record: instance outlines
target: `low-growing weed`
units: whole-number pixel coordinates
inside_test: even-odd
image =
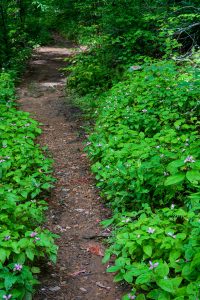
[[[39,264],[39,259],[49,258],[52,262],[56,261],[57,246],[53,243],[56,236],[41,226],[44,220],[44,213],[47,208],[47,203],[43,200],[48,191],[53,185],[54,179],[51,175],[52,169],[52,160],[44,156],[39,146],[34,143],[34,140],[41,132],[37,122],[31,119],[28,113],[17,110],[14,106],[14,85],[11,76],[6,73],[2,73],[0,77],[1,96],[0,113],[0,299],[29,299],[34,290],[34,286],[38,284],[37,275],[40,271]]]
[[[98,181],[98,186],[102,188],[104,194],[108,199],[112,199],[111,204],[115,207],[130,208],[134,209],[145,202],[157,207],[176,202],[182,204],[183,200],[182,193],[186,196],[184,198],[192,207],[192,201],[188,200],[193,193],[199,191],[198,183],[200,179],[200,165],[199,138],[199,93],[197,89],[198,81],[197,75],[189,69],[184,73],[177,71],[174,64],[165,62],[153,65],[145,68],[125,82],[118,84],[99,100],[99,107],[96,112],[97,120],[94,132],[89,139],[88,152],[91,158],[96,162],[92,168]]]
[[[195,300],[199,298],[200,243],[199,236],[200,228],[199,217],[200,183],[199,117],[200,107],[198,86],[199,82],[199,71],[189,66],[181,67],[172,62],[163,61],[149,65],[143,65],[128,75],[126,80],[119,83],[97,99],[94,116],[96,120],[96,124],[88,140],[86,149],[93,162],[92,170],[96,175],[97,183],[102,195],[114,212],[113,218],[104,222],[107,226],[112,224],[114,232],[110,240],[111,245],[105,254],[104,263],[111,257],[115,262],[107,272],[116,272],[115,281],[127,281],[132,287],[132,292],[123,299],[173,299],[182,300],[186,299]]]
[[[130,296],[134,296],[138,299],[196,299],[199,295],[199,276],[198,271],[200,267],[199,250],[200,252],[200,232],[199,219],[195,211],[186,212],[186,211],[173,205],[169,208],[165,208],[152,212],[147,204],[142,210],[121,215],[115,215],[114,219],[105,221],[105,224],[111,221],[115,222],[114,238],[109,239],[113,243],[107,251],[104,260],[105,263],[113,254],[115,258],[115,264],[107,269],[108,272],[116,272],[115,281],[119,281],[124,280],[133,286]],[[132,299],[127,295],[123,299]]]

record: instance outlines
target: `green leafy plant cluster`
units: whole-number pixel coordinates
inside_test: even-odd
[[[30,299],[34,286],[38,284],[37,275],[40,271],[39,267],[42,259],[48,258],[54,263],[56,259],[57,247],[54,243],[54,239],[56,236],[40,225],[44,222],[44,213],[47,208],[47,204],[44,198],[48,195],[48,191],[52,186],[54,180],[51,174],[52,160],[45,157],[39,146],[34,143],[34,139],[41,133],[37,122],[31,119],[28,113],[16,109],[14,105],[14,87],[11,76],[4,72],[0,77],[1,94],[0,113],[0,299]]]
[[[115,279],[116,282],[123,280],[133,285],[133,289],[129,295],[124,297],[124,299],[142,299],[175,299],[180,300],[189,299],[193,300],[198,299],[200,279],[199,277],[200,259],[199,253],[200,249],[200,234],[199,218],[194,210],[187,212],[183,208],[174,207],[155,210],[154,213],[147,205],[137,212],[131,212],[125,215],[115,216],[116,229],[114,238],[109,241],[114,243],[107,252],[103,262],[107,262],[111,255],[115,255],[115,265],[108,268],[107,272],[117,272]]]
[[[92,117],[95,124],[88,140],[86,149],[93,163],[92,170],[95,174],[100,193],[113,211],[113,218],[102,222],[106,226],[111,225],[113,231],[110,240],[110,247],[106,252],[104,263],[111,259],[112,265],[107,272],[116,272],[115,281],[125,281],[131,285],[132,291],[123,299],[194,300],[199,299],[200,243],[199,237],[200,225],[199,221],[200,179],[200,147],[199,136],[200,114],[198,53],[199,37],[199,12],[198,1],[139,1],[135,0],[103,1],[69,1],[68,32],[72,28],[80,43],[86,46],[79,54],[74,56],[66,70],[70,72],[66,86],[78,94],[76,103],[80,104],[89,117]]]
[[[185,69],[177,68],[174,63],[160,62],[144,67],[135,73],[126,81],[116,85],[99,100],[99,107],[96,112],[97,120],[94,132],[89,139],[89,153],[92,158],[97,161],[92,168],[97,175],[98,185],[104,190],[104,195],[112,200],[112,206],[134,208],[142,203],[152,201],[152,207],[170,204],[174,201],[183,204],[183,190],[185,199],[188,199],[188,205],[192,206],[195,193],[199,191],[198,183],[200,179],[199,127],[199,92],[197,88],[199,84],[199,73],[191,68]]]
[[[51,1],[43,0],[5,0],[0,2],[0,68],[4,67],[7,71],[11,69],[21,73],[24,69],[26,64],[25,63],[30,56],[32,48],[37,45],[52,42],[51,30],[57,30],[57,23],[55,19],[58,14],[61,13],[63,5],[60,0],[49,0]]]
[[[70,60],[70,66],[62,70],[69,72],[69,76],[67,80],[67,85],[69,89],[73,89],[81,95],[85,95],[89,92],[91,93],[100,91],[108,89],[111,85],[111,79],[113,75],[112,66],[109,71],[108,67],[103,63],[104,57],[104,52],[100,49],[96,51],[96,55],[93,54],[94,50],[93,48],[85,53],[81,53],[72,60]],[[109,52],[108,54],[107,56],[109,56]]]
[[[104,1],[73,1],[67,0],[70,7],[66,16],[69,20],[69,25],[75,33],[78,40],[81,44],[86,45],[88,50],[71,60],[71,65],[68,69],[71,73],[68,79],[68,86],[71,88],[76,88],[80,95],[84,95],[96,91],[98,93],[100,89],[104,90],[110,88],[113,84],[122,80],[124,71],[129,66],[155,59],[177,57],[181,55],[190,55],[193,50],[198,48],[199,42],[199,9],[195,0],[188,2],[177,1],[173,2],[169,1],[140,1],[136,0]],[[73,22],[77,25],[71,26]],[[71,30],[67,25],[68,31]]]
[[[199,275],[200,259],[199,254],[200,244],[199,235],[200,225],[199,221],[200,197],[199,184],[200,180],[199,121],[199,70],[188,65],[184,67],[178,66],[173,62],[161,61],[150,65],[139,66],[126,75],[127,79],[113,86],[110,90],[99,97],[95,113],[96,122],[93,133],[89,137],[87,148],[88,153],[94,163],[92,169],[96,175],[97,183],[102,195],[114,211],[114,216],[111,220],[105,221],[104,225],[112,225],[114,229],[110,248],[106,251],[105,262],[112,256],[115,261],[114,265],[107,270],[111,272],[117,272],[116,281],[126,280],[133,287],[132,292],[123,299],[199,299]]]

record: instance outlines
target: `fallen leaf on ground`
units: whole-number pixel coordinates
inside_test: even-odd
[[[103,258],[104,255],[100,247],[101,246],[95,245],[90,245],[87,249],[87,251],[98,256],[102,256]]]

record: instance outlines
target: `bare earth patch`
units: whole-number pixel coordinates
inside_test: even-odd
[[[67,48],[59,47],[46,47],[38,48],[34,54],[19,90],[19,102],[23,110],[30,112],[33,118],[43,123],[43,133],[37,141],[43,146],[47,145],[54,160],[54,175],[57,181],[49,199],[49,209],[46,226],[54,232],[59,234],[61,238],[56,241],[59,246],[58,259],[56,266],[50,264],[42,268],[41,285],[37,294],[33,299],[38,300],[53,299],[59,300],[63,299],[70,300],[116,300],[121,298],[122,288],[113,283],[112,275],[106,273],[106,266],[102,265],[101,261],[104,250],[102,243],[102,237],[106,234],[99,225],[99,221],[105,218],[108,212],[100,202],[93,178],[89,170],[89,163],[83,152],[82,136],[79,131],[81,124],[80,112],[69,103],[66,103],[64,93],[65,79],[57,69],[66,66],[62,59],[72,54],[76,49],[67,44]]]

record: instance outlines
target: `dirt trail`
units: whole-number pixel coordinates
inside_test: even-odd
[[[100,246],[102,249],[102,241],[97,238],[102,235],[102,229],[99,225],[99,221],[106,217],[107,212],[99,200],[98,194],[93,179],[89,170],[89,164],[85,156],[82,151],[83,147],[80,131],[81,122],[78,110],[72,107],[70,103],[66,103],[64,93],[65,79],[58,70],[65,65],[62,59],[72,54],[76,50],[69,43],[66,48],[60,47],[42,47],[37,49],[34,54],[19,90],[19,102],[23,110],[30,112],[32,117],[43,123],[43,133],[38,140],[41,145],[47,145],[51,154],[55,160],[54,169],[57,182],[49,200],[49,208],[47,226],[52,231],[61,235],[57,243],[59,246],[58,261],[56,267],[49,264],[47,268],[43,267],[43,271],[41,280],[42,284],[34,298],[36,300],[54,299],[59,300],[80,300],[115,300],[120,299],[122,292],[119,287],[112,283],[112,276],[105,273],[106,267],[101,264],[101,257],[91,253],[96,251]]]

